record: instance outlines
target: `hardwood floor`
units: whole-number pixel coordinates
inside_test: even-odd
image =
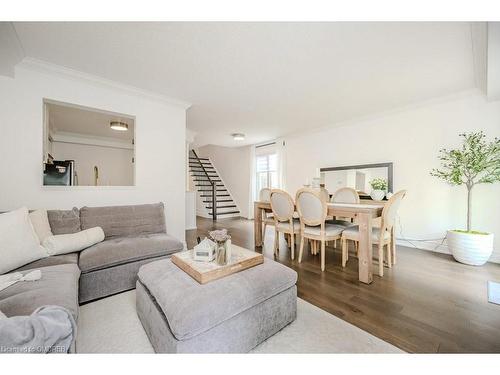
[[[281,237],[279,255],[276,260],[298,271],[298,295],[305,300],[408,352],[418,353],[455,352],[467,352],[500,353],[500,305],[487,303],[487,280],[500,281],[500,265],[489,263],[482,267],[467,266],[456,262],[448,255],[398,246],[398,263],[392,270],[386,268],[383,279],[375,275],[371,285],[359,284],[357,274],[357,259],[350,254],[346,269],[341,268],[341,250],[327,247],[325,272],[320,272],[320,255],[313,256],[304,248],[304,258],[301,264],[290,259],[290,251],[286,246],[286,241]],[[217,228],[227,228],[235,244],[261,252],[267,257],[273,258],[274,227],[268,227],[263,248],[255,248],[253,238],[253,222],[245,219],[221,219],[215,223],[211,219],[198,218],[198,230],[186,231],[187,244],[190,249],[195,245],[197,236],[205,237],[208,231]]]

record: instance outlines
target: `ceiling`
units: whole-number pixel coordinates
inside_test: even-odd
[[[470,24],[449,22],[434,23],[169,23],[13,23],[25,55],[156,92],[192,103],[188,113],[187,127],[197,133],[196,143],[232,146],[261,142],[304,130],[334,125],[342,121],[381,112],[475,87]],[[230,133],[243,132],[248,136],[244,142],[233,141]]]
[[[86,108],[73,105],[61,104],[51,102],[46,104],[49,115],[49,123],[50,129],[54,134],[61,133],[70,133],[94,137],[127,141],[131,141],[134,137],[134,119],[128,116],[108,112],[96,109]],[[118,131],[110,128],[110,121],[120,121],[128,124],[128,131]]]

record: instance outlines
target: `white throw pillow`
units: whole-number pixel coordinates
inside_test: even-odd
[[[47,252],[40,244],[37,236],[30,221],[27,208],[25,207],[6,213],[0,214],[0,274],[8,272],[29,263],[48,256]]]
[[[48,219],[47,210],[43,209],[39,209],[34,211],[29,214],[30,219],[36,233],[39,239],[39,241],[41,244],[44,240],[46,238],[53,235],[51,229]]]
[[[44,240],[42,244],[50,255],[64,254],[82,250],[104,240],[105,236],[101,227],[95,227],[75,233],[49,236]]]

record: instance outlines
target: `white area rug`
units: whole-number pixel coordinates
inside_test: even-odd
[[[400,349],[332,315],[301,299],[298,299],[297,320],[254,349],[253,353],[403,353]],[[78,334],[76,348],[78,353],[154,353],[153,349],[136,314],[135,290],[120,294],[81,306],[78,323]]]

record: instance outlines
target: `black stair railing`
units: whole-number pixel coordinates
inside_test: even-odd
[[[217,186],[216,182],[212,181],[212,180],[204,167],[202,162],[194,150],[191,150],[196,160],[201,167],[203,171],[204,174],[207,178],[210,183],[212,190],[212,218],[215,222],[217,219],[217,203],[216,196]]]

